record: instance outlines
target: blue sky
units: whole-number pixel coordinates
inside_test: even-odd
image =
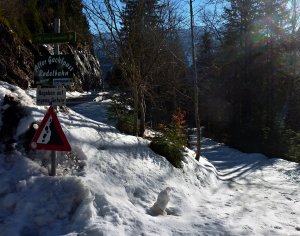
[[[184,28],[190,28],[190,5],[189,7],[190,0],[171,0],[171,4],[176,7],[175,8],[176,12],[177,10],[177,14],[182,16],[182,23],[181,27]],[[204,8],[206,13],[211,12],[213,11],[215,6],[213,5],[208,6],[204,7],[204,4],[208,1],[202,0],[194,0],[193,3],[194,17],[195,25],[200,26],[202,25],[202,15],[204,11]],[[88,3],[92,1],[93,0],[84,0],[82,1]],[[219,9],[222,9],[222,6],[218,6]]]

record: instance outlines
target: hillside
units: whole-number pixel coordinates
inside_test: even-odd
[[[0,41],[0,80],[26,88],[35,86],[33,79],[33,65],[35,56],[45,56],[53,54],[53,44],[42,44],[36,45],[31,43],[33,34],[42,33],[54,33],[53,22],[55,15],[61,18],[61,32],[67,32],[72,31],[76,32],[76,43],[70,44],[60,44],[60,54],[73,54],[76,62],[76,72],[74,78],[74,85],[68,89],[80,91],[101,88],[102,85],[100,65],[97,59],[93,54],[93,44],[87,23],[82,13],[82,7],[80,1],[74,1],[71,8],[66,9],[68,1],[59,1],[58,7],[54,5],[55,1],[21,1],[14,0],[10,1],[0,1],[0,32],[1,36]],[[77,15],[76,19],[73,15]]]
[[[46,108],[35,106],[31,98],[26,93],[34,96],[35,91],[25,91],[5,83],[1,83],[0,95],[2,99],[6,95],[15,97],[15,100],[20,100],[27,115],[16,125],[15,137],[17,150],[10,152],[2,152],[0,160],[1,185],[0,214],[1,221],[0,230],[5,235],[78,235],[97,235],[101,234],[110,235],[138,235],[144,232],[154,235],[180,231],[180,226],[173,224],[174,220],[188,231],[185,221],[193,214],[193,208],[199,195],[206,187],[215,185],[217,181],[214,167],[204,159],[199,164],[194,160],[190,151],[186,151],[183,170],[176,169],[162,157],[154,153],[148,146],[149,142],[141,138],[120,134],[114,127],[95,120],[96,119],[105,120],[104,112],[105,106],[109,101],[104,99],[101,103],[87,104],[76,108],[85,110],[90,117],[94,114],[94,119],[90,119],[71,110],[66,113],[60,112],[59,117],[64,131],[72,147],[72,153],[61,153],[58,158],[58,177],[49,177],[47,167],[49,163],[49,153],[40,151],[27,153],[22,146],[25,132],[33,120],[40,120]],[[163,219],[159,217],[154,217],[148,212],[158,193],[167,187],[171,187],[172,197],[168,210],[170,217]],[[191,228],[188,232],[195,233],[196,229]],[[104,94],[98,98],[99,102],[104,98]]]

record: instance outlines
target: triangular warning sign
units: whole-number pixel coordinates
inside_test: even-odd
[[[35,134],[31,143],[31,148],[34,149],[50,150],[61,151],[71,151],[71,148],[69,143],[62,129],[56,114],[53,107],[51,106],[50,106],[36,133]]]

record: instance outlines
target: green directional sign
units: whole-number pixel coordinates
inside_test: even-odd
[[[65,32],[61,33],[57,33],[39,34],[34,34],[32,39],[32,43],[35,44],[42,44],[67,43],[75,43],[76,41],[76,32]]]

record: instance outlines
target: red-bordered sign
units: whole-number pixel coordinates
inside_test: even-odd
[[[71,148],[69,143],[62,129],[56,114],[53,107],[51,106],[50,106],[37,131],[35,134],[31,143],[31,148],[34,149],[50,150],[57,151],[71,151]]]

